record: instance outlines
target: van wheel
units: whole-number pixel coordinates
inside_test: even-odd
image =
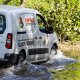
[[[57,49],[52,49],[51,52],[51,54],[56,55],[57,53]]]
[[[24,62],[25,58],[24,54],[21,52],[20,53],[15,64],[18,65],[18,64],[22,64]]]
[[[53,59],[54,56],[57,55],[57,49],[53,49],[50,51],[49,60]]]
[[[51,46],[51,50],[50,53],[54,55],[58,54],[57,53],[58,48],[57,43],[54,43],[52,47]]]

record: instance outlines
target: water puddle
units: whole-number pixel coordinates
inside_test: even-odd
[[[0,69],[0,80],[51,80],[51,73],[48,71],[53,69],[54,71],[55,69],[58,70],[64,69],[65,65],[76,62],[78,61],[72,58],[68,58],[65,56],[64,56],[62,52],[58,50],[57,53],[59,54],[55,55],[52,53],[50,57],[50,60],[47,62],[43,64],[39,65],[34,65],[29,63],[25,61],[24,60],[23,64],[20,64],[16,66],[13,66],[9,68],[4,69]]]
[[[41,65],[48,67],[47,68],[51,70],[53,69],[60,70],[64,69],[66,65],[71,64],[76,62],[78,61],[73,58],[69,58],[63,55],[63,53],[59,50],[57,50],[57,54],[55,56],[53,52],[52,53],[50,56],[50,60],[47,62]]]
[[[11,67],[0,71],[2,74],[0,74],[0,80],[16,80],[14,79],[19,80],[50,80],[51,78],[51,74],[46,67],[37,65],[34,65],[27,63],[23,64],[21,66],[19,65],[14,67],[14,66]]]

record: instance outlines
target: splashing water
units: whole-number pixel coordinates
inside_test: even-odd
[[[16,80],[14,79],[19,80],[50,80],[51,78],[51,74],[46,67],[38,65],[33,65],[29,63],[28,64],[25,60],[22,64],[22,65],[13,66],[9,68],[5,69],[1,71],[2,74],[0,76],[0,80]]]
[[[54,69],[52,70],[56,69],[59,70],[64,69],[65,65],[67,65],[67,64],[76,62],[78,61],[72,58],[69,58],[63,55],[63,53],[61,51],[57,50],[57,54],[55,55],[54,56],[54,52],[53,50],[50,56],[50,60],[47,62],[43,64],[39,65],[34,65],[29,63],[25,61],[21,64],[14,66],[13,66],[9,68],[4,69],[0,69],[0,80],[51,80],[51,74],[48,70],[52,69],[50,70]]]
[[[59,50],[57,50],[57,54],[55,55],[54,56],[54,51],[52,51],[50,56],[50,60],[44,64],[43,65],[47,67],[49,68],[47,69],[55,69],[60,70],[64,69],[67,64],[74,63],[78,61],[72,58],[69,58],[63,55],[63,53]]]
[[[46,67],[38,65],[34,65],[29,63],[25,61],[24,65],[23,63],[21,69],[19,67],[19,70],[17,72],[15,68],[14,70],[14,74],[19,75],[17,76],[28,77],[33,77],[38,79],[36,80],[50,80],[51,74]],[[17,66],[17,68],[18,68],[18,67]]]

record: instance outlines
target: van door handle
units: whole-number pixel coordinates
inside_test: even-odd
[[[35,35],[35,39],[38,39],[37,35],[36,37]]]
[[[42,39],[41,35],[39,38],[40,39]]]

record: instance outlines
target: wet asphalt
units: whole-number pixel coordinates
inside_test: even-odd
[[[77,62],[78,61],[72,58],[69,58],[65,56],[64,56],[62,52],[58,50],[57,53],[59,54],[55,55],[53,53],[50,57],[50,60],[47,62],[40,65],[36,65],[28,63],[29,62],[24,61],[23,64],[18,65],[14,66],[9,66],[5,67],[5,65],[4,67],[0,67],[0,80],[51,80],[52,75],[50,71],[48,70],[55,70],[55,69],[59,70],[64,69],[67,64],[69,64]],[[1,64],[3,65],[5,64]]]

